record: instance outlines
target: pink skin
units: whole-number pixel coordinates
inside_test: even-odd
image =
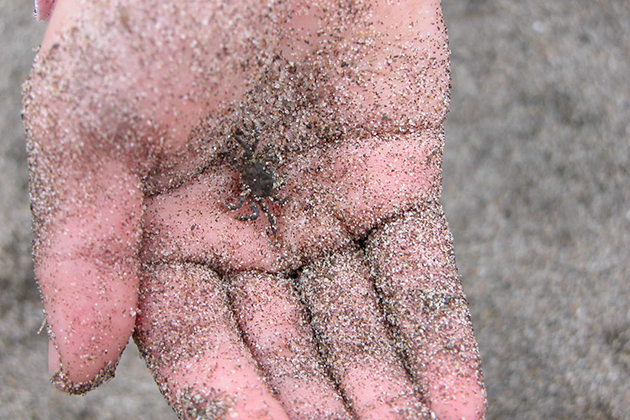
[[[360,22],[328,20],[327,9],[294,2],[281,20],[265,27],[260,2],[232,7],[226,2],[120,2],[113,6],[61,0],[56,4],[25,98],[25,123],[29,140],[35,236],[35,263],[50,330],[50,369],[57,387],[73,393],[85,392],[109,377],[132,333],[167,400],[183,419],[202,412],[249,419],[359,418],[364,419],[429,418],[432,411],[439,419],[484,419],[485,393],[470,319],[452,255],[452,246],[440,206],[442,125],[448,102],[448,57],[439,1],[375,2]],[[249,214],[248,206],[233,212],[224,203],[236,201],[238,174],[227,162],[208,166],[215,150],[243,151],[212,132],[223,116],[236,112],[224,104],[245,104],[250,87],[274,71],[260,72],[259,60],[250,59],[265,48],[288,63],[311,63],[290,74],[315,85],[318,101],[331,99],[322,110],[333,109],[341,124],[366,129],[337,141],[291,150],[298,119],[264,133],[261,144],[284,126],[290,139],[276,173],[285,180],[277,196],[290,198],[286,205],[269,204],[277,219],[277,234],[271,234],[265,214],[253,221],[236,221],[235,215]],[[372,30],[381,35],[354,61],[355,45],[363,45]],[[257,33],[271,37],[248,52],[237,49],[261,38]],[[165,43],[165,29],[172,26],[177,36]],[[196,38],[205,47],[200,55],[195,51]],[[283,111],[272,107],[259,118]],[[48,11],[43,4],[37,9],[43,19]],[[198,23],[187,33],[186,19]],[[325,95],[344,97],[337,102]]]
[[[36,19],[46,21],[48,21],[50,18],[54,9],[55,0],[35,0],[34,5],[34,11]]]

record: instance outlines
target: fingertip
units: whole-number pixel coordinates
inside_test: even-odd
[[[473,420],[481,420],[486,418],[486,396],[484,387],[478,382],[469,379],[462,383],[456,384],[453,389],[447,392],[448,397],[442,398],[438,395],[433,395],[431,399],[431,409],[440,420],[456,420],[460,419]],[[436,391],[435,394],[441,394]]]
[[[117,358],[114,362],[107,361],[105,364],[92,379],[84,381],[78,381],[71,379],[69,375],[64,371],[62,366],[60,364],[60,370],[54,373],[51,378],[51,382],[61,391],[76,395],[81,395],[86,393],[97,387],[103,383],[114,377],[116,368],[119,360]]]
[[[117,365],[131,333],[121,336],[126,339],[125,344],[121,346],[114,342],[104,348],[91,348],[88,342],[76,346],[65,344],[61,349],[54,338],[49,339],[48,364],[49,373],[52,383],[60,390],[72,394],[80,395],[88,392],[114,377]]]
[[[73,394],[82,394],[94,388],[113,377],[119,359],[129,340],[135,324],[135,308],[137,308],[137,285],[135,281],[116,281],[120,276],[101,267],[100,274],[91,263],[65,261],[56,264],[57,270],[41,275],[42,287],[49,326],[49,370],[54,384],[58,389]]]

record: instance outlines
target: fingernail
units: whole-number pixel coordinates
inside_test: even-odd
[[[56,347],[49,338],[48,355],[48,372],[51,377],[59,373],[61,366],[60,355]]]

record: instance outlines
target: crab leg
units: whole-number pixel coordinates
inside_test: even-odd
[[[241,195],[241,196],[237,204],[232,204],[226,203],[227,207],[231,210],[237,210],[241,208],[242,207],[246,197],[245,195]]]
[[[277,230],[276,226],[276,222],[275,218],[273,214],[264,202],[260,201],[259,204],[265,214],[267,215],[272,232],[275,234]]]
[[[250,207],[252,211],[251,215],[240,216],[236,219],[243,221],[252,220],[256,220],[259,216],[260,213],[259,208],[254,199],[250,197],[249,204],[250,202]]]
[[[239,135],[235,135],[235,138],[240,145],[245,149],[246,153],[247,156],[251,157],[254,151],[252,147],[248,144],[241,140]]]

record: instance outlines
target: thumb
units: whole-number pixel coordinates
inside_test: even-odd
[[[138,254],[140,239],[143,195],[139,177],[124,141],[130,135],[117,123],[116,134],[95,132],[96,122],[86,129],[87,106],[78,95],[57,95],[60,83],[72,83],[45,68],[41,61],[34,68],[30,81],[25,85],[24,114],[30,172],[30,189],[33,217],[35,271],[45,308],[50,340],[50,369],[54,372],[53,380],[59,388],[72,393],[83,393],[112,376],[119,357],[133,331],[137,302],[138,274]]]
[[[53,379],[58,387],[72,393],[85,392],[111,376],[120,355],[128,341],[134,326],[137,301],[138,278],[137,273],[141,207],[142,199],[137,179],[112,162],[102,158],[94,167],[98,170],[82,173],[81,168],[61,168],[42,151],[31,152],[31,191],[33,206],[35,240],[34,245],[35,270],[45,307],[51,343],[50,368],[54,373]],[[31,137],[29,143],[36,141]]]

